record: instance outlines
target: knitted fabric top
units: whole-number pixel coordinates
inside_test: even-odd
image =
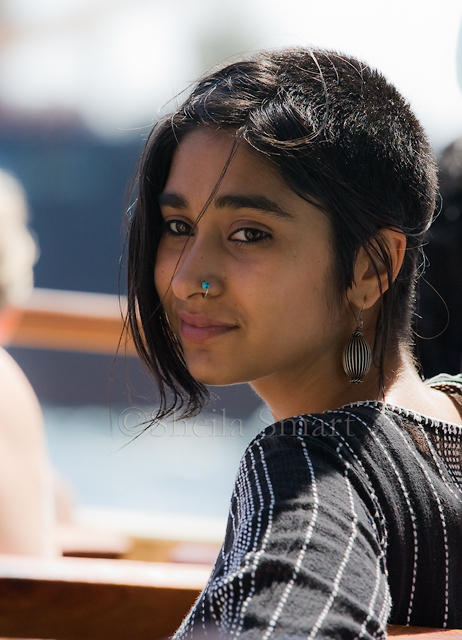
[[[206,586],[172,638],[177,640],[189,638],[296,639],[306,638],[386,638],[386,623],[447,628],[462,628],[462,427],[382,401],[359,401],[322,413],[301,415],[269,425],[250,442],[241,459],[232,495],[225,538]],[[438,374],[424,383],[446,392],[462,412],[462,375]]]

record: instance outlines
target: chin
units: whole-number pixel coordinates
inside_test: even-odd
[[[229,371],[218,372],[211,367],[207,372],[196,370],[192,367],[188,368],[189,372],[194,379],[203,384],[209,386],[225,386],[247,382],[247,380],[230,375]]]
[[[226,386],[231,384],[235,384],[236,382],[232,380],[227,376],[207,375],[198,376],[191,373],[196,380],[201,383],[208,386]]]

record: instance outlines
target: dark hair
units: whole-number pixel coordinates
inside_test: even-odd
[[[241,139],[273,163],[289,187],[301,197],[320,206],[331,221],[335,256],[334,289],[340,301],[353,281],[353,268],[359,247],[364,246],[379,276],[373,255],[387,267],[389,287],[383,295],[373,348],[374,363],[379,367],[379,387],[383,390],[385,349],[404,344],[412,356],[413,341],[411,325],[415,302],[415,286],[419,274],[418,255],[424,257],[422,243],[434,211],[437,185],[435,164],[429,143],[421,126],[403,97],[379,72],[353,57],[327,50],[292,48],[262,52],[213,71],[198,82],[187,99],[173,114],[157,123],[147,140],[138,171],[138,198],[129,215],[128,281],[128,305],[127,322],[139,355],[158,382],[161,402],[156,419],[169,415],[188,402],[182,417],[191,417],[200,411],[209,395],[207,388],[192,377],[187,369],[179,341],[170,329],[154,284],[154,267],[162,226],[158,197],[165,185],[174,151],[186,133],[200,126],[235,131],[234,149]],[[384,227],[402,231],[407,236],[407,248],[400,272],[393,283],[389,250],[377,234]],[[173,404],[167,409],[165,388],[173,392]]]

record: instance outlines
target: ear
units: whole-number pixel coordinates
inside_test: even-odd
[[[380,257],[382,253],[381,246],[384,246],[384,251],[389,253],[392,267],[392,282],[395,280],[401,268],[404,259],[407,242],[405,234],[401,231],[384,227],[370,240],[372,245],[369,249],[379,275],[383,294],[389,287],[387,271]],[[371,308],[381,296],[376,272],[369,256],[363,247],[360,247],[355,263],[354,272],[354,281],[350,289],[349,300],[359,308]]]

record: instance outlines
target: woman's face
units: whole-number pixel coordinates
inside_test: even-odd
[[[166,226],[159,244],[155,268],[155,284],[170,323],[183,348],[187,367],[194,378],[207,385],[224,385],[268,379],[274,382],[299,376],[332,357],[339,361],[346,330],[329,301],[332,295],[331,268],[333,261],[330,237],[330,223],[322,212],[299,197],[290,189],[269,162],[245,143],[241,143],[212,201],[189,239],[178,266],[178,261],[190,228],[209,197],[226,162],[233,143],[233,134],[200,128],[186,135],[176,150],[164,191],[160,197],[161,209]],[[206,322],[220,321],[234,327],[221,332],[192,329],[182,322],[182,312],[207,316]],[[203,299],[201,285],[203,279],[210,283],[209,294]]]

